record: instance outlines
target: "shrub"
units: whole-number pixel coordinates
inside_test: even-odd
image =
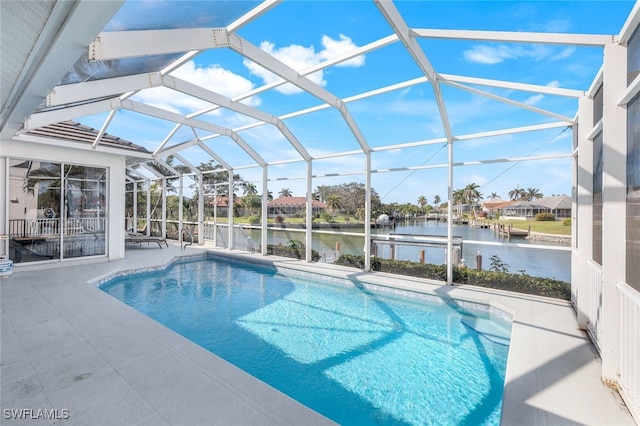
[[[299,259],[305,259],[306,253],[306,249],[305,244],[298,240],[289,240],[286,245],[279,244],[277,245],[267,245],[267,254]],[[312,249],[312,253],[311,260],[315,262],[319,261],[321,256],[318,251]]]
[[[571,218],[566,218],[564,219],[563,220],[563,226],[571,226]]]
[[[280,215],[277,215],[275,218],[275,223],[282,224],[280,223],[284,223],[284,217]]]
[[[505,263],[496,255],[492,255],[490,258],[490,266],[489,270],[491,271],[498,272],[502,272],[506,273],[510,271],[508,269],[509,265]]]
[[[324,222],[330,222],[332,219],[332,215],[326,212],[322,212],[320,215],[321,220]]]
[[[560,280],[530,276],[522,272],[512,273],[497,271],[477,271],[473,269],[453,267],[453,283],[474,285],[483,287],[503,290],[570,300],[571,296],[570,284]],[[424,264],[409,261],[389,260],[377,258],[372,258],[371,265],[371,270],[441,281],[446,281],[446,265]],[[364,256],[342,255],[335,264],[364,269]],[[504,269],[508,266],[501,262]]]
[[[554,221],[555,219],[555,215],[552,213],[537,213],[534,220],[537,221]]]
[[[251,225],[255,225],[260,224],[260,217],[258,216],[253,215],[248,217],[248,220]]]

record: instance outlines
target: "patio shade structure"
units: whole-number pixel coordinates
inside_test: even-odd
[[[307,207],[311,212],[312,179],[326,177],[312,168],[318,161],[348,156],[361,158],[361,167],[353,172],[363,175],[367,190],[365,210],[371,212],[371,174],[443,168],[449,169],[447,199],[452,199],[454,167],[547,159],[570,158],[571,152],[458,162],[454,161],[454,144],[465,141],[571,127],[575,125],[574,114],[568,115],[500,94],[503,89],[573,99],[585,96],[586,88],[572,88],[460,75],[439,72],[430,60],[426,42],[433,40],[512,43],[542,46],[550,45],[601,48],[613,41],[611,35],[501,31],[477,31],[425,28],[409,24],[410,19],[401,12],[402,4],[378,0],[372,4],[387,25],[386,35],[302,69],[292,67],[242,35],[242,30],[283,4],[275,0],[259,3],[245,3],[227,11],[224,4],[215,2],[203,3],[195,12],[210,11],[214,17],[204,26],[191,23],[177,28],[170,15],[157,12],[159,17],[150,23],[132,21],[126,23],[131,29],[114,31],[104,18],[75,23],[75,31],[84,31],[85,50],[75,50],[76,57],[51,59],[61,71],[46,84],[42,75],[39,92],[42,102],[36,105],[37,97],[17,96],[4,103],[3,135],[18,140],[33,140],[32,130],[56,123],[87,117],[103,117],[98,134],[92,144],[92,149],[101,150],[101,136],[115,126],[120,116],[143,116],[167,123],[169,129],[164,138],[149,146],[150,153],[128,161],[129,177],[143,181],[151,176],[145,163],[156,162],[168,170],[167,157],[177,158],[195,175],[202,172],[184,155],[197,149],[197,156],[214,161],[229,172],[255,167],[262,169],[263,195],[267,192],[269,169],[292,162],[305,164]],[[370,143],[349,105],[386,94],[417,87],[431,92],[428,96],[435,104],[442,137],[410,142],[394,141],[390,144]],[[338,96],[310,77],[315,73],[330,70],[377,51],[394,48],[413,64],[415,76],[358,93]],[[272,82],[230,97],[177,76],[178,70],[203,53],[221,50],[266,69],[275,76]],[[533,124],[465,133],[455,131],[450,120],[444,88],[454,88],[532,113]],[[352,150],[320,153],[317,147],[310,147],[286,124],[289,119],[316,115],[323,110],[333,110],[332,120],[339,120],[345,131],[339,135]],[[447,163],[410,165],[390,169],[372,169],[372,155],[417,148],[435,144],[447,144]],[[289,84],[308,95],[310,107],[280,115],[250,104],[249,99]],[[290,146],[291,158],[275,158],[261,147],[262,151],[243,136],[247,131],[265,127],[273,129],[281,140]],[[144,101],[144,92],[161,89],[169,96],[185,96],[207,106],[198,110],[176,112]],[[227,158],[215,148],[221,138],[232,141],[243,153],[249,164],[237,163],[237,158]],[[233,127],[214,117],[219,109],[245,117],[245,125]],[[100,6],[100,16],[114,15],[122,2],[110,2]],[[307,260],[311,251],[311,215],[307,215]],[[71,16],[84,16],[82,3],[69,12]],[[366,239],[370,238],[370,214],[365,214]],[[77,40],[55,43],[61,49]],[[451,283],[452,263],[448,261],[448,276]],[[263,196],[262,212],[265,216],[267,199]],[[452,212],[449,208],[449,232],[451,236]],[[90,32],[103,27],[93,38]],[[266,248],[266,231],[261,245]],[[448,251],[450,257],[452,248],[449,242]]]
[[[439,28],[438,15],[451,6],[445,3],[389,1],[356,2],[206,1],[187,2],[79,1],[46,1],[38,2],[2,2],[2,90],[0,117],[5,204],[0,213],[0,234],[8,234],[10,216],[22,214],[8,201],[13,190],[11,168],[22,174],[36,163],[60,172],[48,194],[69,224],[77,219],[65,205],[64,174],[78,164],[84,167],[77,176],[100,176],[100,193],[86,209],[107,220],[103,258],[124,258],[125,184],[145,183],[147,201],[152,197],[151,182],[157,182],[164,216],[169,179],[175,179],[181,202],[188,190],[198,197],[198,235],[203,236],[204,180],[209,173],[228,172],[228,182],[215,183],[215,197],[227,187],[229,248],[233,248],[234,173],[247,173],[261,195],[261,251],[266,255],[269,184],[304,181],[306,261],[312,258],[313,183],[357,178],[364,186],[365,269],[369,271],[373,188],[383,184],[391,192],[406,181],[390,184],[385,177],[438,171],[445,173],[447,212],[447,283],[453,284],[453,194],[458,170],[533,162],[561,162],[572,183],[572,289],[580,326],[591,331],[603,354],[603,377],[620,382],[637,410],[640,399],[637,378],[637,349],[622,348],[625,338],[633,335],[637,346],[637,326],[615,330],[600,318],[601,312],[624,312],[623,324],[637,323],[640,301],[640,273],[632,259],[639,255],[637,209],[640,188],[637,96],[640,91],[640,3],[616,3],[609,11],[620,15],[617,28],[602,30],[597,15],[590,18],[588,31],[522,31],[521,22],[474,21],[475,28],[459,21],[453,28]],[[315,15],[325,8],[335,8],[334,19],[342,25],[340,34],[323,34]],[[561,71],[564,58],[579,54],[583,68],[549,81],[539,69]],[[90,129],[81,140],[55,133],[57,128],[71,129],[79,125]],[[484,156],[484,143],[504,146],[499,155]],[[308,61],[291,61],[292,51],[313,51]],[[322,40],[322,53],[310,48],[312,35]],[[296,22],[281,22],[281,11],[297,17]],[[359,26],[359,16],[371,17],[366,28]],[[456,70],[462,62],[475,64],[464,72]],[[624,241],[625,256],[614,255]],[[183,223],[183,205],[179,203],[179,223]],[[196,184],[191,190],[184,180],[189,178]]]

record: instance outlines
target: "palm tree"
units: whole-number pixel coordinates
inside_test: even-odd
[[[464,189],[457,189],[452,192],[452,198],[453,204],[462,204],[464,201]]]
[[[527,201],[533,201],[531,200],[542,198],[544,195],[536,188],[528,188],[526,189],[524,197],[526,197]]]
[[[246,215],[249,216],[253,215],[255,209],[259,209],[261,206],[261,199],[255,194],[251,193],[244,197],[243,196],[242,203],[243,207],[245,207],[246,211]]]
[[[248,182],[243,182],[242,187],[243,185],[243,189],[244,195],[256,195],[258,191],[255,185],[255,184]]]
[[[511,200],[520,200],[524,198],[525,194],[525,190],[518,187],[517,188],[509,192],[508,194]]]
[[[335,211],[340,208],[342,200],[341,199],[338,195],[334,194],[330,194],[327,198],[326,202],[327,206],[332,213],[332,218],[335,218]]]
[[[282,188],[279,194],[282,197],[291,197],[292,195],[292,193],[290,189],[286,188]]]
[[[494,192],[493,191],[489,197],[491,199],[500,198],[500,196],[496,193]]]
[[[434,198],[434,206],[435,206],[437,210],[439,210],[441,202],[441,197],[439,195],[435,195]]]
[[[424,209],[425,207],[428,203],[427,198],[424,196],[420,196],[417,201],[419,205],[423,211],[424,214]]]
[[[481,187],[475,183],[471,183],[466,186],[463,190],[463,196],[464,203],[468,204],[472,206],[473,215],[475,219],[475,207],[476,205],[482,197],[482,194],[477,189]]]
[[[468,204],[474,205],[482,198],[482,194],[477,190],[481,187],[475,183],[471,183],[466,186],[463,190],[463,198],[464,202]]]

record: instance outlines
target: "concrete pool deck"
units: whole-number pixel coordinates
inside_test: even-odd
[[[204,249],[189,247],[185,253],[175,244],[168,248],[127,246],[126,258],[115,262],[56,264],[47,269],[20,268],[0,285],[1,321],[0,361],[1,366],[0,423],[7,424],[119,425],[278,424],[328,424],[332,422],[99,290],[94,282],[116,272],[163,266],[176,256],[204,253]],[[575,314],[570,305],[562,301],[467,286],[445,286],[407,277],[368,273],[332,265],[318,265],[270,256],[266,257],[233,251],[209,249],[226,256],[245,257],[305,271],[355,279],[360,281],[492,304],[515,314],[503,403],[503,425],[528,425],[582,424],[587,425],[635,425],[616,391],[602,385],[598,355],[587,336],[576,328]],[[55,419],[16,420],[19,413],[26,417],[51,416]]]

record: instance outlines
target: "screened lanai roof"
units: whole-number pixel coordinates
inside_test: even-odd
[[[166,162],[170,155],[196,172],[200,164],[209,162],[260,176],[260,166],[270,166],[270,179],[305,177],[307,163],[313,160],[313,176],[360,174],[366,167],[363,157],[372,154],[372,173],[420,170],[445,167],[449,161],[445,147],[449,141],[458,147],[453,164],[471,166],[538,159],[559,160],[571,156],[570,128],[574,122],[579,98],[588,91],[601,66],[604,45],[616,40],[635,2],[590,2],[588,17],[575,2],[552,2],[542,8],[532,2],[504,3],[498,8],[490,2],[346,1],[342,2],[308,1],[129,1],[93,2],[81,1],[74,7],[56,2],[42,2],[50,8],[41,12],[42,28],[31,45],[7,44],[22,21],[9,18],[35,12],[16,2],[3,2],[3,64],[7,48],[19,51],[26,67],[15,75],[14,86],[30,89],[3,96],[2,136],[27,141],[34,129],[71,119],[145,147],[150,153],[134,160]],[[49,61],[56,66],[28,68],[39,54],[40,64]],[[93,143],[95,150],[104,149],[99,136]],[[482,149],[501,144],[501,151]]]

